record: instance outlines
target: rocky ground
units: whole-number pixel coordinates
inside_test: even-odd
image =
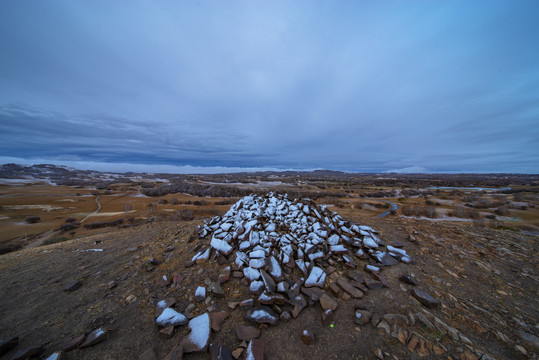
[[[215,229],[200,239],[202,222],[160,222],[127,229],[118,229],[62,243],[0,255],[0,341],[0,359],[25,358],[25,348],[45,359],[57,350],[66,359],[209,359],[220,349],[224,360],[227,356],[226,347],[233,357],[243,358],[251,350],[256,359],[262,350],[265,359],[412,359],[416,358],[465,359],[533,359],[539,351],[537,237],[465,224],[427,224],[405,218],[343,218],[343,226],[349,230],[354,224],[368,226],[377,231],[367,236],[379,240],[378,248],[369,248],[360,234],[346,235],[339,229],[340,243],[349,251],[338,253],[322,246],[302,253],[295,251],[294,259],[312,263],[302,272],[299,265],[284,261],[275,242],[267,247],[272,253],[266,253],[263,269],[270,275],[274,268],[266,266],[272,254],[282,269],[282,276],[271,276],[288,289],[268,293],[268,281],[261,277],[262,285],[255,293],[244,269],[257,267],[256,262],[235,263],[241,241],[234,242],[228,257],[212,249],[211,242]],[[393,250],[395,262],[390,266],[383,266],[373,256],[381,249],[404,249],[411,260],[409,264]],[[324,272],[325,279],[315,270],[314,286],[306,286],[315,266]],[[208,259],[192,259],[210,248]],[[310,261],[309,256],[321,250],[324,257]],[[378,275],[365,268],[367,264],[381,268]],[[205,296],[194,297],[198,287],[205,287]],[[362,240],[359,244],[346,243],[344,237]],[[347,265],[343,256],[349,256],[354,262]],[[252,243],[245,253],[257,251]],[[263,290],[271,299],[260,298]],[[270,313],[265,319],[258,310]],[[229,280],[225,270],[228,265],[230,269]],[[243,302],[254,298],[253,305]],[[297,295],[291,289],[297,283]]]

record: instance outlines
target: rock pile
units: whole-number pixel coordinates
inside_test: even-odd
[[[215,257],[221,264],[233,261],[233,271],[241,271],[250,284],[250,288],[253,293],[261,293],[258,301],[263,304],[282,303],[289,300],[278,294],[289,294],[295,283],[289,276],[297,267],[306,278],[299,286],[324,288],[328,268],[340,262],[350,269],[357,269],[358,260],[371,260],[374,264],[367,264],[365,269],[370,272],[378,272],[381,266],[395,265],[400,261],[408,264],[411,260],[405,250],[384,244],[378,237],[375,230],[367,226],[356,225],[344,220],[341,216],[324,206],[319,206],[308,199],[296,201],[289,200],[286,195],[275,195],[271,193],[264,196],[249,195],[243,198],[233,205],[224,216],[213,218],[198,229],[201,238],[212,237],[209,246],[202,248],[192,259],[192,263],[201,263]]]
[[[381,267],[394,265],[400,262],[410,263],[411,259],[405,250],[384,244],[371,227],[353,224],[325,206],[320,206],[308,199],[290,200],[287,196],[270,193],[264,196],[249,195],[243,198],[233,205],[225,215],[212,218],[197,229],[201,243],[188,266],[215,260],[221,265],[226,265],[216,281],[207,288],[200,286],[196,292],[196,301],[202,301],[207,295],[224,296],[221,285],[232,277],[240,279],[253,296],[239,303],[239,307],[245,310],[245,319],[258,324],[274,325],[281,319],[296,318],[304,307],[319,300],[322,311],[322,321],[332,321],[337,302],[323,290],[326,286],[335,293],[345,290],[343,297],[360,298],[370,289],[378,289],[386,285],[384,280],[379,274]],[[337,263],[348,268],[350,279],[341,278],[326,285],[326,277],[336,270]],[[364,262],[364,270],[371,273],[372,278],[364,279],[360,271],[353,271],[359,267],[360,260]],[[161,314],[162,320],[176,319],[177,315],[168,310]],[[287,304],[291,306],[291,311],[285,310]],[[246,339],[252,336],[239,336]]]

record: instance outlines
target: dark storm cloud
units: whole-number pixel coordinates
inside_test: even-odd
[[[354,171],[503,171],[538,172],[539,64],[538,23],[535,18],[539,8],[536,1],[424,1],[381,3],[370,2],[260,1],[201,2],[146,1],[122,2],[53,0],[45,2],[0,2],[0,149],[2,157],[63,161],[239,167],[324,168]]]

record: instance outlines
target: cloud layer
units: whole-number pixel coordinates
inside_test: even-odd
[[[214,2],[121,2],[56,0],[45,2],[2,2],[0,11],[0,97],[0,151],[2,156],[44,160],[208,167],[265,168],[324,168],[349,171],[382,171],[411,168],[438,171],[489,172],[539,172],[539,47],[536,40],[539,24],[534,17],[539,11],[537,1],[474,1],[383,3],[359,2],[344,3],[291,1],[252,2],[248,1]]]

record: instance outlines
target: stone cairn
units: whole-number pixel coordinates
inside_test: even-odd
[[[296,318],[303,308],[318,301],[322,309],[322,320],[326,323],[332,321],[338,303],[324,291],[327,276],[336,270],[339,263],[349,269],[348,280],[341,276],[336,282],[350,298],[361,298],[368,289],[378,289],[385,286],[385,280],[379,274],[381,267],[394,265],[400,262],[411,263],[411,258],[404,249],[384,244],[371,227],[353,224],[325,206],[320,206],[308,199],[289,200],[287,196],[270,193],[264,196],[250,195],[238,200],[223,217],[216,216],[196,229],[203,244],[205,238],[211,241],[201,246],[188,265],[201,264],[213,258],[221,265],[227,265],[220,274],[218,280],[210,285],[209,293],[219,296],[225,295],[220,285],[228,281],[230,277],[241,278],[242,283],[249,287],[252,297],[240,302],[239,306],[246,310],[245,319],[258,324],[274,325],[281,319]],[[166,317],[173,318],[172,323],[184,324],[188,321],[181,314],[168,312]],[[359,266],[359,260],[364,261],[364,270],[372,274],[370,279],[364,279],[362,271],[355,271]],[[206,296],[206,288],[198,287],[195,299],[201,302]],[[328,287],[336,294],[339,290],[333,281]],[[284,310],[286,303],[290,305],[291,311]],[[248,346],[259,346],[259,341]],[[361,321],[361,312],[355,316]],[[164,327],[170,323],[161,323]]]

